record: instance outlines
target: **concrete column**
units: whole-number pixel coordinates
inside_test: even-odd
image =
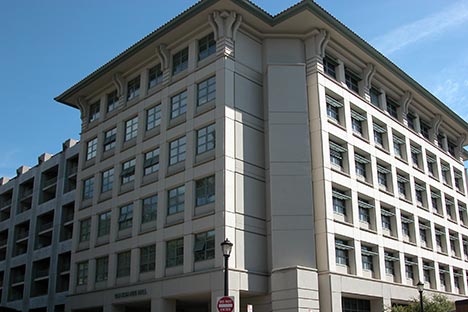
[[[108,287],[111,287],[115,285],[116,279],[117,258],[117,257],[115,253],[111,253],[110,255],[109,253],[109,260],[108,266],[109,264],[108,271]]]
[[[344,86],[346,85],[345,80],[345,66],[343,61],[339,59],[337,59],[337,61],[338,65],[336,69],[337,81],[341,82]]]
[[[184,238],[184,258],[183,269],[184,273],[189,273],[193,271],[193,262],[194,264],[193,257],[193,243],[192,245],[193,239],[193,235],[189,234],[191,235],[185,235]]]
[[[189,72],[196,68],[198,57],[198,51],[197,46],[198,48],[197,40],[193,40],[189,43],[188,64],[188,70]]]
[[[138,280],[139,275],[140,259],[140,248],[133,248],[131,251],[131,259],[130,278],[130,283],[136,283]]]
[[[421,130],[420,123],[420,119],[419,115],[415,113],[415,117],[414,121],[415,131],[419,133]]]
[[[387,105],[385,89],[381,88],[379,90],[380,93],[379,98],[380,108],[385,111],[387,110]]]
[[[95,286],[96,267],[96,260],[97,259],[93,258],[89,260],[88,265],[88,279],[87,290],[90,291],[94,290]]]
[[[156,261],[155,276],[156,278],[160,278],[164,276],[165,274],[166,254],[166,244],[167,243],[163,242],[162,243],[156,244]]]
[[[176,301],[162,298],[156,298],[151,300],[151,312],[176,312]]]
[[[110,304],[106,304],[108,305],[103,305],[102,309],[103,311],[104,312],[114,312],[113,306]]]

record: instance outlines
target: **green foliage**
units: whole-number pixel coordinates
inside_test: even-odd
[[[436,294],[431,297],[424,296],[423,299],[424,308],[424,312],[447,312],[454,311],[455,307],[454,303],[449,300],[447,296],[439,294]],[[384,310],[387,312],[420,312],[420,304],[419,299],[414,298],[410,304],[405,306],[400,305],[391,307],[388,307]]]

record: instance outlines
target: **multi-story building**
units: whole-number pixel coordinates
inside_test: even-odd
[[[1,301],[0,306],[13,308],[19,311],[65,311],[65,298],[68,292],[70,273],[70,263],[73,227],[73,218],[78,162],[79,144],[71,139],[64,142],[62,151],[54,155],[45,153],[39,156],[37,165],[31,168],[24,166],[19,167],[16,176],[10,180],[6,178],[0,178],[0,293]]]
[[[58,101],[81,110],[82,130],[72,253],[71,285],[67,311],[216,311],[216,299],[223,291],[223,258],[219,245],[227,236],[234,244],[230,262],[230,294],[235,296],[236,311],[244,311],[249,303],[257,311],[381,311],[384,306],[403,303],[418,295],[415,285],[422,279],[428,292],[441,292],[454,299],[468,295],[468,224],[464,146],[467,142],[468,124],[395,65],[312,1],[303,1],[274,17],[246,0],[208,0],[197,3],[57,97]]]

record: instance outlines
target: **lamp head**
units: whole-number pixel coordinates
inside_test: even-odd
[[[232,249],[233,243],[231,242],[226,238],[221,244],[222,252],[223,252],[223,256],[228,257],[230,256]]]
[[[419,292],[422,293],[424,289],[424,282],[423,284],[420,280],[417,285],[416,285]]]

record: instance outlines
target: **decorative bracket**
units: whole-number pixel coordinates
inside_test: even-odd
[[[330,38],[330,36],[328,32],[324,29],[320,29],[318,34],[316,35],[317,39],[317,43],[319,48],[319,56],[322,58],[326,57],[325,56],[325,50]]]
[[[458,157],[460,157],[463,150],[463,146],[465,145],[465,140],[466,142],[467,135],[466,133],[462,133],[458,138],[456,143],[457,145]]]
[[[219,40],[221,38],[230,39],[235,41],[237,32],[239,27],[242,22],[242,16],[234,11],[215,11],[209,15],[208,20],[209,24],[212,26],[214,34],[215,40]]]
[[[435,115],[432,121],[432,127],[435,138],[439,133],[439,131],[440,125],[442,121],[442,116],[440,114],[436,114],[438,115]]]
[[[161,65],[163,71],[167,70],[169,67],[170,54],[168,49],[167,46],[168,45],[162,44],[157,47],[156,52],[161,62],[162,67]]]
[[[406,115],[408,114],[409,106],[412,101],[413,97],[411,92],[409,91],[405,91],[405,93],[401,100],[402,102],[402,111],[404,115]]]
[[[117,95],[119,98],[120,100],[123,96],[124,90],[124,81],[122,76],[121,73],[116,73],[112,76],[112,80],[117,90]]]
[[[368,90],[371,88],[371,84],[373,77],[375,73],[375,66],[371,63],[367,63],[367,65],[363,72],[364,76],[364,81],[366,90]]]

